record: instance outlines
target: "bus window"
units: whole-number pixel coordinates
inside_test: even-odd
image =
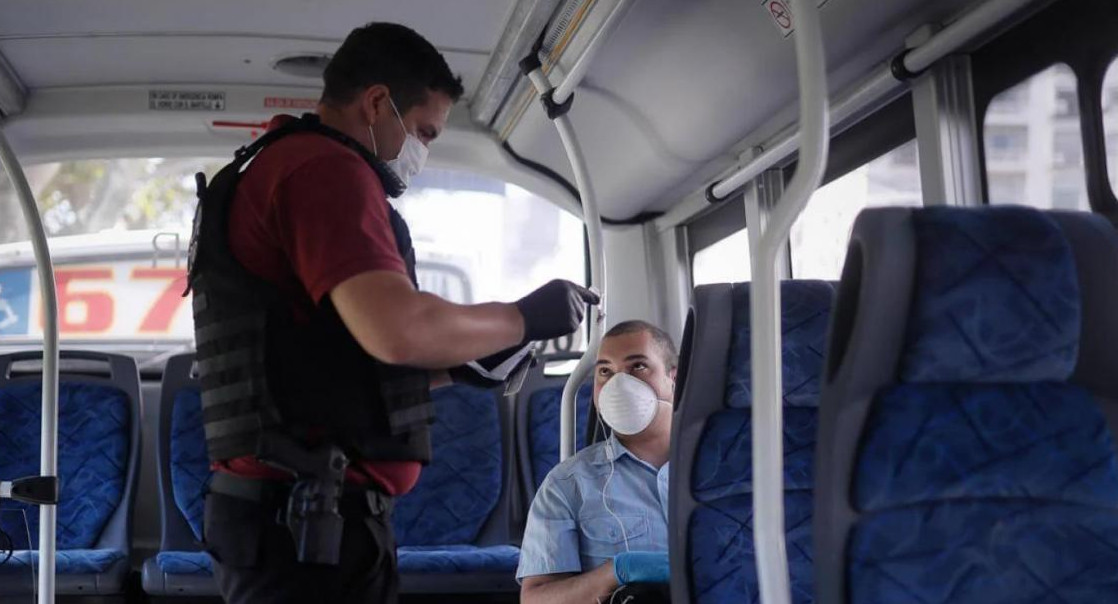
[[[1118,193],[1118,60],[1111,64],[1104,81],[1103,91],[1104,130],[1105,130],[1109,178],[1113,189]]]
[[[795,279],[813,279],[836,280],[840,278],[852,227],[859,212],[865,208],[883,206],[918,206],[922,204],[917,146],[913,140],[819,188],[793,227],[790,235],[792,274]]]
[[[39,206],[48,238],[148,230],[163,231],[189,230],[194,211],[196,198],[194,173],[204,172],[212,176],[222,165],[222,160],[203,158],[126,158],[67,161],[26,166],[25,173]],[[14,193],[5,173],[0,176],[0,244],[28,241],[26,228]]]
[[[60,339],[65,347],[134,354],[145,371],[158,371],[167,355],[190,349],[194,339],[189,300],[184,298],[187,246],[196,203],[195,172],[214,174],[224,162],[215,158],[120,158],[63,161],[25,166],[26,177],[38,203],[51,246],[59,305]],[[42,336],[38,279],[24,221],[9,179],[0,175],[0,351],[39,347]]]
[[[52,247],[60,307],[60,334],[64,346],[134,354],[145,372],[158,372],[167,356],[193,348],[193,325],[189,300],[185,298],[186,252],[196,201],[194,174],[200,170],[212,177],[225,162],[219,159],[142,158],[75,161],[28,166],[25,170],[40,207]],[[580,220],[518,187],[464,173],[430,170],[414,180],[411,190],[396,202],[410,222],[417,256],[417,274],[422,289],[459,303],[487,300],[513,300],[550,279],[560,277],[582,282],[585,264]],[[42,330],[34,261],[11,185],[4,179],[0,183],[0,351],[40,346]]]
[[[522,188],[494,179],[464,172],[428,168],[414,179],[407,193],[394,203],[408,221],[421,265],[451,268],[440,276],[429,271],[427,277],[420,276],[421,288],[456,302],[513,301],[551,279],[561,278],[580,283],[585,281],[585,260],[582,223],[578,218]],[[442,286],[452,282],[455,286],[446,290]]]
[[[994,205],[1010,204],[1027,205],[1043,209],[1089,209],[1078,99],[1078,83],[1071,68],[1063,64],[1058,64],[999,94],[992,100],[985,115],[983,129],[988,201]]]
[[[743,229],[695,253],[692,268],[693,285],[697,286],[716,283],[748,282],[751,278],[751,261],[748,231]]]

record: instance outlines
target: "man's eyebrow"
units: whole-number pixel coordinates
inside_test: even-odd
[[[634,354],[636,355],[631,355],[625,358],[625,361],[642,360],[648,360],[649,356],[642,354]]]
[[[604,359],[600,359],[596,361],[595,366],[608,365],[612,363],[608,360]]]

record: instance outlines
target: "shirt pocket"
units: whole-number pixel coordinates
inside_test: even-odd
[[[621,552],[626,551],[626,539],[632,551],[640,551],[639,545],[646,543],[649,530],[647,516],[634,514],[620,515],[615,516],[609,515],[588,517],[580,519],[580,523],[583,555],[595,558],[608,559]]]

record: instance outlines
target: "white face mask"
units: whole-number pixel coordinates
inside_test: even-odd
[[[406,138],[397,157],[391,160],[386,161],[387,165],[397,174],[405,186],[410,183],[410,179],[422,171],[428,156],[428,149],[416,136],[408,132],[394,103],[390,97],[390,103]],[[373,146],[374,155],[378,155],[375,137],[370,123],[369,131]]]
[[[659,405],[665,402],[659,400],[653,388],[645,382],[626,373],[617,373],[602,388],[599,394],[598,408],[603,421],[619,434],[627,436],[638,434],[647,428],[655,418]]]

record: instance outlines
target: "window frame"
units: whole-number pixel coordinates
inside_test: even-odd
[[[1118,57],[1118,37],[1112,33],[1118,28],[1118,12],[1113,11],[1112,0],[1078,0],[1074,11],[1068,11],[1068,2],[1055,2],[1037,12],[1006,33],[978,49],[972,55],[972,68],[975,99],[976,130],[979,148],[979,166],[985,204],[989,202],[989,186],[985,153],[985,120],[995,97],[1059,63],[1068,64],[1078,81],[1078,115],[1082,140],[1088,202],[1093,211],[1107,216],[1118,224],[1118,200],[1109,181],[1103,113],[1103,84],[1107,70]],[[1052,36],[1053,31],[1074,32],[1074,35]]]
[[[832,137],[828,162],[820,188],[833,182],[916,139],[917,135],[912,93],[907,91]],[[791,279],[797,279],[794,269],[794,254],[789,241],[787,252],[789,263],[789,274]],[[796,169],[796,162],[784,168],[785,185],[791,181]],[[919,159],[915,167],[920,171]]]

